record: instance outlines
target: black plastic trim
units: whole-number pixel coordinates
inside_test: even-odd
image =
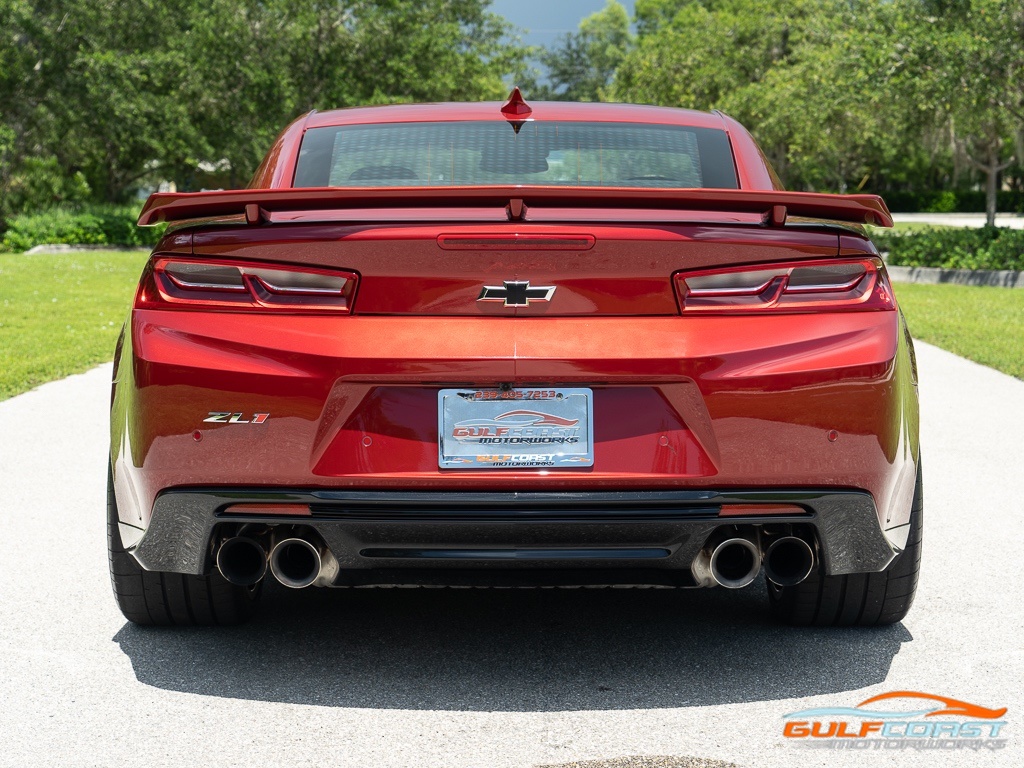
[[[629,559],[655,559],[671,556],[671,550],[662,548],[551,548],[534,547],[530,548],[503,549],[498,548],[457,549],[392,548],[388,549],[369,548],[361,550],[359,554],[365,558],[475,560],[501,561],[506,560],[558,560]]]
[[[857,490],[780,490],[492,493],[299,490],[261,488],[179,488],[165,491],[156,500],[149,528],[131,553],[145,569],[198,575],[209,571],[216,526],[225,525],[301,526],[322,538],[340,563],[338,584],[389,583],[395,572],[406,575],[398,583],[435,583],[443,570],[484,571],[523,570],[578,573],[575,582],[626,583],[692,584],[689,567],[709,536],[720,526],[808,525],[815,532],[825,573],[830,575],[882,571],[896,554],[880,527],[872,496]],[[806,510],[806,514],[787,516],[718,517],[721,504],[791,503]],[[295,503],[311,505],[312,515],[238,515],[224,512],[232,504]],[[514,553],[543,549],[564,550],[564,558],[526,557]],[[468,557],[466,551],[509,552],[503,556]],[[432,551],[436,556],[408,557],[408,551]],[[665,570],[674,572],[652,582],[648,574]],[[668,555],[655,558],[639,552],[666,550]],[[599,574],[607,571],[616,578],[606,582]],[[445,549],[454,556],[441,557]]]

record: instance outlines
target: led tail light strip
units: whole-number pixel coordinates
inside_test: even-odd
[[[852,260],[822,260],[739,267],[716,270],[675,273],[676,289],[683,314],[709,313],[747,314],[770,311],[791,312],[894,310],[896,305],[880,259],[868,258]]]
[[[359,275],[352,272],[248,263],[221,263],[183,258],[157,258],[151,264],[143,278],[136,303],[137,307],[186,308],[201,308],[231,310],[350,313]]]

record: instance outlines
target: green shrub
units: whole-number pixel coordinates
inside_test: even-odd
[[[892,212],[939,212],[946,213],[955,212],[976,213],[985,211],[985,192],[978,190],[934,190],[921,192],[892,191],[879,192]],[[1001,213],[1024,213],[1024,194],[1017,191],[1000,190],[997,195],[997,210]]]
[[[38,213],[18,215],[12,218],[0,244],[0,250],[19,252],[43,244],[142,246],[151,247],[155,245],[166,227],[139,228],[136,224],[139,208],[128,205],[91,205],[78,208],[55,208]]]
[[[83,172],[69,173],[62,168],[56,157],[25,157],[19,163],[9,182],[4,196],[0,203],[0,216],[6,218],[24,211],[46,210],[60,206],[68,207],[84,205],[92,193]],[[4,142],[0,135],[0,146]]]
[[[965,228],[948,228],[921,230],[900,234],[892,232],[883,232],[871,235],[873,240],[880,251],[888,251],[888,261],[889,265],[962,269],[1024,270],[1024,231],[1005,228],[984,227],[979,229]]]
[[[950,190],[939,192],[930,202],[924,210],[928,212],[947,213],[956,211],[958,203],[958,198],[956,193]]]

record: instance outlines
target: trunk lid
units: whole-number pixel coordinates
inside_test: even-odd
[[[679,312],[672,277],[675,272],[724,266],[835,257],[839,252],[839,235],[836,230],[715,223],[634,223],[567,225],[491,221],[485,224],[376,224],[341,222],[296,222],[271,226],[204,229],[193,231],[193,254],[214,259],[254,261],[356,271],[360,279],[352,313],[359,315],[496,316],[675,315]],[[555,288],[546,301],[543,289]]]

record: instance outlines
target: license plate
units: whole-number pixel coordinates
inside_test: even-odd
[[[447,389],[439,391],[438,402],[439,436],[439,467],[467,469],[480,468],[555,468],[588,467],[593,465],[593,392],[586,388],[525,388],[508,390],[492,389]]]

